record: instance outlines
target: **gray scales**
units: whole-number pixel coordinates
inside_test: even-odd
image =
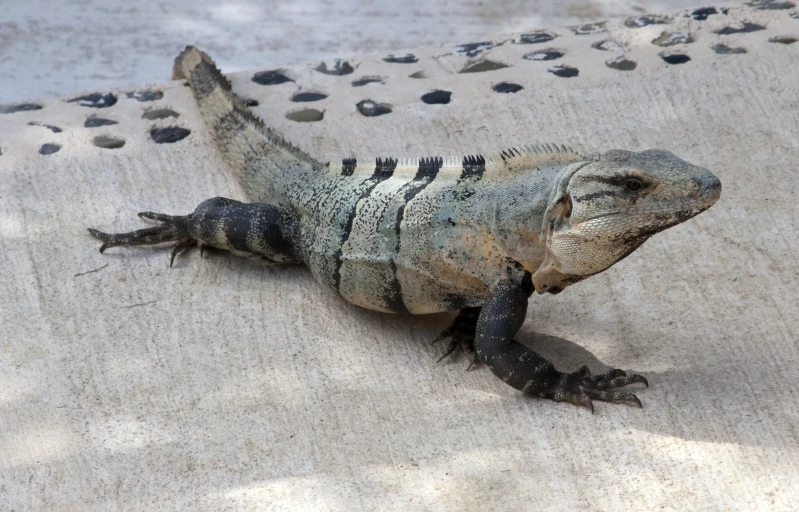
[[[193,245],[213,247],[278,264],[305,264],[316,279],[356,305],[380,312],[422,314],[460,310],[452,325],[435,340],[451,339],[444,356],[461,347],[474,361],[480,361],[505,382],[527,394],[592,407],[592,400],[642,405],[634,393],[620,389],[632,384],[648,384],[644,377],[616,369],[594,376],[585,366],[572,373],[560,372],[547,360],[513,339],[524,320],[531,293],[558,293],[566,287],[605,270],[633,252],[652,235],[687,220],[713,205],[720,196],[721,182],[709,171],[685,162],[668,151],[655,149],[639,152],[612,150],[600,155],[583,155],[562,145],[533,145],[506,150],[492,156],[345,159],[339,164],[323,164],[292,145],[254,116],[206,54],[190,46],[176,58],[173,79],[187,80],[218,149],[254,204],[219,197],[203,201],[192,214],[180,216],[143,212],[140,217],[161,222],[157,226],[119,235],[88,230],[103,242],[100,252],[110,247],[174,242],[171,258]]]

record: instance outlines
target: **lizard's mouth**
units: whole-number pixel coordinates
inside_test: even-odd
[[[585,228],[593,224],[601,224],[610,225],[614,224],[614,219],[619,219],[618,225],[625,228],[618,230],[609,229],[606,236],[626,246],[632,246],[633,250],[639,246],[647,239],[653,235],[682,223],[694,217],[708,209],[715,203],[718,196],[710,201],[699,203],[693,202],[680,209],[649,209],[629,210],[595,216],[574,224],[576,229]],[[631,223],[631,219],[638,220]]]
[[[651,219],[654,226],[658,226],[652,228],[652,234],[667,228],[672,227],[689,219],[703,212],[713,206],[718,198],[718,195],[711,200],[699,202],[693,201],[685,201],[682,208],[677,209],[671,208],[631,208],[627,210],[610,213],[599,214],[582,220],[579,224],[583,224],[600,219],[607,219],[619,217],[629,218],[632,217],[639,217],[643,219]]]
[[[574,248],[565,251],[551,246],[541,265],[533,275],[533,282],[536,292],[540,294],[546,293],[557,294],[570,285],[602,272],[631,254],[653,235],[679,224],[697,215],[712,206],[716,198],[698,205],[694,202],[688,207],[678,210],[666,210],[659,212],[642,212],[636,215],[640,221],[617,231],[606,231],[604,236],[597,236],[596,231],[590,235],[577,235],[582,244],[595,245],[593,250],[584,248],[583,253],[575,258]],[[630,212],[620,212],[609,215],[598,216],[593,219],[595,224],[607,224],[610,218],[620,218],[619,226],[630,225]],[[572,227],[579,231],[579,227],[588,228],[585,222]],[[596,244],[596,240],[606,240],[608,244]],[[591,260],[591,264],[584,264],[585,260]]]

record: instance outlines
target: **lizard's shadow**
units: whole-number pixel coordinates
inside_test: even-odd
[[[587,365],[593,374],[600,373],[612,369],[612,367],[599,360],[593,353],[578,343],[562,338],[528,330],[523,327],[517,335],[516,339],[521,343],[553,363],[560,371],[573,371],[583,365]]]
[[[740,409],[754,407],[755,399],[728,391],[731,376],[724,366],[706,364],[712,354],[697,353],[695,359],[665,371],[647,371],[654,365],[660,366],[666,362],[640,360],[640,365],[630,368],[611,361],[607,364],[579,342],[533,331],[529,319],[516,336],[516,340],[542,356],[563,372],[571,372],[586,364],[594,375],[620,366],[625,372],[641,374],[649,380],[650,388],[636,385],[624,389],[635,393],[644,404],[644,411],[624,412],[625,424],[657,435],[691,440],[761,446],[766,440],[741,434],[746,429],[756,430],[759,416],[752,414],[741,418]],[[468,363],[460,349],[436,365],[447,341],[431,347],[430,342],[451,323],[455,312],[426,315],[392,315],[370,311],[348,303],[331,290],[317,284],[309,272],[300,266],[288,266],[265,270],[261,261],[232,258],[219,265],[223,268],[221,274],[270,274],[259,278],[276,279],[294,283],[301,292],[315,295],[308,300],[336,301],[337,325],[359,325],[368,336],[358,337],[359,351],[373,355],[387,352],[407,354],[410,365],[431,365],[433,372],[452,372],[450,377],[439,383],[445,386],[463,386],[478,394],[500,394],[506,398],[509,407],[542,408],[549,414],[563,414],[570,418],[570,404],[552,402],[524,395],[499,382],[483,364],[476,364],[472,371],[478,379],[461,376]],[[626,406],[595,401],[596,414],[612,420],[618,409]],[[472,404],[472,412],[478,416],[479,405]],[[653,333],[639,333],[645,338],[655,338]],[[409,370],[421,376],[429,370]],[[704,413],[709,406],[715,414]],[[335,337],[334,332],[325,335]]]
[[[641,367],[620,368],[628,373],[636,373],[648,378],[649,386],[633,385],[623,389],[635,393],[644,405],[644,409],[633,414],[624,414],[624,424],[659,436],[714,443],[769,447],[769,438],[753,435],[763,418],[755,413],[741,414],[744,409],[758,410],[758,397],[733,393],[729,381],[734,378],[724,366],[703,364],[706,357],[701,355],[695,360],[687,361],[678,368],[664,371],[646,371],[647,361],[642,361]],[[608,365],[579,343],[555,336],[535,332],[523,326],[514,339],[547,359],[560,371],[571,372],[584,365],[588,366],[592,374],[602,373],[619,366]],[[558,409],[573,407],[565,403],[555,403],[509,391],[508,400],[520,407],[541,407],[552,413],[551,407]],[[612,416],[618,408],[627,407],[620,404],[612,404],[594,400],[596,414],[606,416],[611,423],[615,422]],[[457,350],[451,363],[461,366],[468,364],[463,353]],[[466,384],[476,392],[488,390],[481,384]],[[474,370],[491,376],[485,365],[478,364]],[[442,314],[436,329],[449,324]],[[708,413],[707,408],[712,408],[713,413]],[[565,416],[571,414],[564,409]]]

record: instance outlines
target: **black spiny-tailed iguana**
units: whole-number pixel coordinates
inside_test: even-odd
[[[322,164],[286,141],[252,114],[208,56],[190,46],[176,59],[173,79],[187,79],[218,149],[255,204],[218,197],[202,202],[191,215],[175,216],[146,212],[139,216],[162,222],[159,226],[118,235],[88,230],[103,243],[100,252],[110,247],[175,242],[171,258],[192,245],[209,246],[272,262],[306,264],[317,281],[332,288],[353,304],[381,312],[421,314],[460,310],[451,327],[438,338],[451,337],[447,355],[459,345],[509,385],[528,394],[592,407],[592,399],[641,405],[635,394],[618,389],[633,383],[647,384],[645,378],[616,370],[592,377],[586,366],[573,373],[559,372],[551,363],[513,339],[524,320],[531,292],[553,293],[604,270],[630,254],[652,235],[686,220],[708,208],[720,197],[721,183],[710,171],[688,163],[659,148],[641,152],[615,150],[587,157],[560,145],[536,145],[507,150],[495,155],[412,159],[346,159],[340,164]]]

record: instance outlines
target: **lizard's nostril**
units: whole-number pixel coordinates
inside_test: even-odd
[[[705,194],[721,189],[721,182],[715,175],[705,170],[703,170],[690,178],[689,177],[687,185],[693,192]]]
[[[700,192],[703,196],[713,200],[715,202],[720,196],[722,186],[720,180],[714,175],[710,174],[710,175],[703,177],[704,178],[701,182],[702,186],[700,189]]]

